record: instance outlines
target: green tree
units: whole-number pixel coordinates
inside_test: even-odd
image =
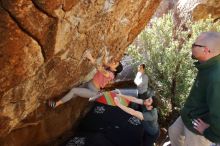
[[[191,87],[196,71],[193,66],[193,61],[191,58],[191,46],[197,37],[201,32],[213,30],[214,31],[220,31],[220,27],[219,22],[213,23],[213,19],[209,18],[195,22],[188,20],[177,27],[173,18],[173,14],[170,12],[162,17],[153,19],[150,25],[138,36],[139,40],[139,44],[133,44],[129,46],[128,50],[128,54],[132,56],[134,60],[134,66],[138,63],[146,63],[146,72],[150,79],[150,83],[156,91],[161,100],[160,100],[162,104],[161,111],[162,116],[167,116],[168,112],[177,111],[182,107]]]

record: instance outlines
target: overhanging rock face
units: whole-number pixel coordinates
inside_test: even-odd
[[[57,137],[74,124],[80,116],[87,104],[86,100],[78,100],[66,105],[55,111],[48,110],[44,104],[47,99],[60,96],[71,88],[91,77],[92,66],[87,61],[82,59],[83,52],[87,49],[92,49],[94,57],[98,58],[103,50],[106,49],[117,59],[121,58],[126,48],[144,27],[150,19],[160,2],[160,0],[0,0],[0,99],[0,138],[6,143],[13,145],[12,136],[16,142],[16,137],[18,137],[17,145],[27,145],[31,143],[30,137],[35,137],[35,143],[45,143],[46,140]],[[18,134],[22,129],[24,134]],[[28,131],[33,133],[27,135]],[[11,132],[7,138],[4,137]],[[62,125],[65,120],[66,124]]]

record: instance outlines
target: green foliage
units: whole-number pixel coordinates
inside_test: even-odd
[[[156,90],[161,99],[164,105],[162,112],[164,116],[168,113],[171,108],[179,110],[182,107],[191,87],[196,71],[193,67],[193,61],[191,58],[191,46],[195,40],[198,35],[202,32],[211,30],[214,31],[220,31],[220,27],[219,23],[213,24],[213,20],[209,18],[205,20],[201,20],[196,22],[193,22],[189,20],[179,27],[175,26],[172,13],[168,13],[162,17],[153,19],[151,23],[138,37],[138,45],[133,44],[128,47],[128,52],[135,60],[134,64],[141,63],[146,63],[146,72],[150,79],[150,83]]]

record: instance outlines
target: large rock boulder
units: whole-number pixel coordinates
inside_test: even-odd
[[[0,0],[0,84],[0,143],[4,145],[26,145],[39,144],[46,143],[52,139],[57,137],[74,125],[82,115],[87,103],[85,99],[78,99],[63,106],[55,110],[50,110],[46,108],[45,101],[50,98],[60,97],[72,87],[91,78],[92,67],[87,60],[82,59],[83,52],[87,49],[92,49],[94,57],[98,58],[101,57],[101,53],[105,48],[109,51],[111,56],[120,59],[127,47],[145,26],[150,19],[161,0],[60,0]]]
[[[154,15],[154,17],[159,17],[163,16],[163,15],[168,13],[169,11],[174,9],[175,8],[178,1],[176,0],[162,0]]]
[[[216,20],[219,19],[220,19],[220,2],[215,0],[162,0],[154,15],[154,17],[160,17],[169,12],[170,11],[172,11],[174,13],[175,21],[179,24],[185,23],[185,20],[191,19],[194,21],[201,20],[199,19],[204,19],[209,17],[209,15]]]
[[[178,11],[179,9],[179,14],[184,17],[184,16],[191,15],[194,20],[204,19],[206,18],[210,15],[215,19],[219,19],[220,17],[220,2],[217,0],[179,0],[177,5]]]

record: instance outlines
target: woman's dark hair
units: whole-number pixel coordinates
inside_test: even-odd
[[[153,89],[149,88],[147,92],[143,93],[141,98],[144,100],[145,100],[151,97],[153,101],[152,104],[153,107],[156,108],[157,108],[158,104],[158,100],[156,96],[155,95],[155,91]]]
[[[152,99],[153,100],[152,104],[153,108],[157,108],[158,104],[158,100],[156,96],[153,96]]]
[[[119,64],[116,68],[116,72],[115,70],[114,74],[115,78],[119,72],[120,73],[123,69],[123,66],[120,61]]]

